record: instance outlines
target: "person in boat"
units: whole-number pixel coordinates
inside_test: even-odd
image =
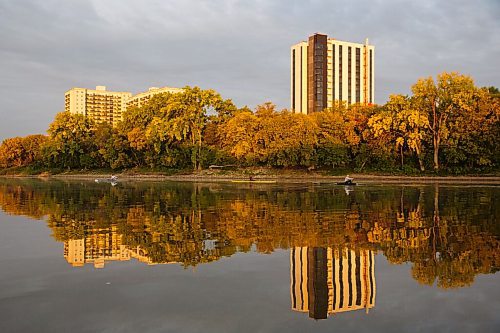
[[[348,174],[345,178],[344,182],[347,186],[348,185],[353,183],[353,178],[349,177],[349,176]]]
[[[253,176],[249,176],[249,181],[254,181],[254,180]]]

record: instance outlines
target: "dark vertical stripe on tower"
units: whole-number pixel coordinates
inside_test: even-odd
[[[303,102],[303,48],[301,45],[300,50],[300,107],[301,113],[303,112],[302,108]]]
[[[372,50],[370,50],[370,91],[370,103],[373,103],[372,88],[373,83],[372,78],[372,73],[373,57]]]
[[[360,270],[361,266],[360,259],[361,254],[360,252],[357,256],[356,254],[355,262],[356,268],[355,266],[356,286],[356,305],[360,306],[361,304],[362,289],[361,280],[361,274]]]
[[[327,268],[327,252],[326,248],[308,248],[308,273],[309,281],[308,279],[309,293],[309,317],[316,319],[326,319],[328,312],[328,299]]]
[[[295,248],[293,248],[291,249],[292,253],[292,270],[291,268],[292,276],[292,287],[291,285],[292,291],[292,308],[296,309],[296,293],[295,289],[296,285],[296,273],[295,256],[296,258]]]
[[[360,72],[361,68],[360,64],[361,60],[360,55],[360,48],[356,48],[356,76],[355,80],[356,90],[356,95],[355,97],[356,103],[360,103],[361,102],[360,97],[360,92],[361,94],[360,87],[360,82],[361,74]]]
[[[352,277],[352,272],[351,255],[351,251],[349,250],[346,252],[348,253],[347,257],[348,261],[348,291],[349,293],[348,306],[352,306],[353,299],[352,280],[351,275]]]
[[[299,253],[300,253],[299,259],[300,257],[300,268],[301,270],[300,277],[301,275],[300,284],[301,303],[301,309],[305,308],[304,307],[304,297],[302,285],[303,283],[304,277],[302,274],[303,271],[302,270],[304,264],[302,258],[303,260],[302,252],[302,248]],[[307,286],[306,287],[307,289]]]
[[[344,291],[343,272],[343,255],[342,251],[344,250],[340,250],[339,261],[339,284],[340,290],[339,295],[340,293],[339,304],[339,308],[342,308],[344,304]]]
[[[334,250],[331,251],[333,252],[332,259],[332,277],[333,295],[333,305],[332,307],[335,311],[336,309],[337,297],[337,291],[338,285],[337,287],[335,279],[336,275],[336,270]]]
[[[352,97],[352,88],[351,90],[352,82],[352,49],[349,45],[348,50],[348,105],[352,104],[351,103]]]
[[[343,95],[342,97],[343,79],[342,75],[343,69],[343,49],[342,45],[339,45],[339,86],[339,100],[342,100]]]
[[[334,107],[335,97],[335,68],[336,62],[335,55],[335,44],[332,44],[332,107]]]
[[[369,258],[369,267],[370,285],[370,305],[374,304],[373,303],[374,291],[374,283],[372,273],[373,262],[372,257],[372,253],[370,253]]]
[[[308,75],[307,77],[308,81],[308,113],[321,111],[327,106],[327,35],[316,34],[309,37],[308,46],[308,69],[307,67]]]

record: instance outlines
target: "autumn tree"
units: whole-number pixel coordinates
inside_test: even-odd
[[[87,117],[77,114],[72,114],[68,112],[61,112],[56,115],[55,119],[50,125],[48,131],[50,139],[42,147],[43,159],[47,166],[52,167],[59,167],[71,169],[74,168],[90,168],[98,166],[99,155],[94,142],[94,136],[95,122]]]
[[[194,169],[201,169],[203,160],[203,134],[211,115],[217,115],[219,121],[225,121],[230,118],[236,109],[231,100],[224,100],[215,90],[203,90],[197,87],[185,87],[181,93],[172,94],[170,93],[154,95],[143,107],[133,108],[124,113],[124,120],[120,127],[121,132],[126,135],[136,156],[135,160],[140,163],[141,158],[146,160],[149,165],[176,166],[184,160],[183,151],[189,148],[192,165]]]
[[[31,135],[24,137],[17,137],[5,139],[0,146],[0,166],[5,168],[10,167],[16,167],[27,166],[39,162],[40,158],[40,147],[47,139],[46,135]]]
[[[228,151],[232,156],[246,164],[253,164],[259,161],[259,151],[257,144],[256,136],[259,125],[259,118],[249,110],[241,110],[225,123],[219,126],[219,135],[221,142],[222,148]]]
[[[418,80],[416,84],[412,86],[413,99],[415,110],[426,115],[429,123],[429,128],[432,136],[433,156],[434,170],[438,171],[440,167],[439,154],[443,142],[447,142],[450,132],[450,124],[460,115],[467,112],[472,112],[474,105],[473,97],[476,93],[477,89],[474,85],[473,81],[470,77],[453,72],[451,73],[444,72],[438,75],[435,82],[432,77]]]
[[[119,169],[129,167],[133,165],[132,163],[130,147],[127,137],[107,123],[101,123],[96,126],[95,131],[94,141],[100,157],[101,167],[109,167],[113,169]]]
[[[350,161],[349,151],[352,143],[354,145],[359,143],[360,139],[351,128],[347,127],[343,112],[336,109],[322,111],[320,112],[315,112],[310,117],[314,119],[318,128],[317,148],[316,149],[318,165],[322,166],[339,167],[344,167],[348,165]]]
[[[472,96],[470,104],[470,109],[466,112],[462,112],[452,119],[449,126],[450,130],[448,140],[448,144],[443,150],[449,169],[467,170],[479,169],[492,166],[498,161],[495,157],[500,148],[499,144],[500,112],[500,100],[491,96],[485,89],[477,89]]]
[[[426,116],[413,107],[411,99],[406,96],[400,95],[391,95],[382,110],[370,117],[368,124],[375,138],[384,138],[384,141],[394,145],[399,152],[400,156],[401,168],[404,164],[404,150],[407,149],[416,153],[421,172],[425,170],[422,154],[423,148],[423,140],[425,135],[425,131],[428,127],[428,120]]]

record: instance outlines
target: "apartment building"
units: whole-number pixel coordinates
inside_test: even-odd
[[[178,93],[184,90],[180,88],[168,87],[157,88],[153,87],[146,92],[135,95],[129,92],[115,92],[106,90],[106,86],[97,86],[95,90],[84,88],[73,88],[65,93],[65,111],[74,114],[80,114],[90,118],[99,123],[105,122],[115,127],[122,119],[122,115],[128,107],[134,106],[141,107],[153,96],[160,93]]]
[[[369,45],[367,38],[364,44],[341,41],[322,34],[314,34],[307,40],[291,46],[291,108],[292,112],[308,114],[333,107],[337,103],[342,102],[348,105],[359,103],[364,105],[374,103],[375,83],[374,45]]]
[[[95,90],[83,88],[73,88],[65,93],[65,111],[75,114],[81,114],[92,119],[98,123],[106,122],[114,126],[120,121],[122,120],[122,114],[126,107],[126,103],[133,95],[129,92],[117,92],[107,91],[105,86],[97,86]]]

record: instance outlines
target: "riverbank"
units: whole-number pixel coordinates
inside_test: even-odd
[[[117,173],[111,173],[107,171],[75,171],[53,174],[46,172],[33,175],[28,175],[20,173],[0,176],[6,178],[31,178],[54,179],[83,180],[92,180],[100,178],[108,178],[114,175],[121,181],[165,181],[214,182],[229,182],[233,180],[247,180],[251,176],[253,180],[274,180],[278,183],[297,183],[340,182],[344,180],[344,175],[332,175],[324,171],[286,170],[267,168],[247,168],[231,170],[204,170],[197,172],[182,171],[172,172],[162,172],[139,170],[129,170]],[[474,184],[495,184],[500,185],[500,175],[448,175],[444,176],[426,175],[422,176],[362,173],[350,173],[357,183],[390,183],[394,184],[401,183],[451,183]]]

